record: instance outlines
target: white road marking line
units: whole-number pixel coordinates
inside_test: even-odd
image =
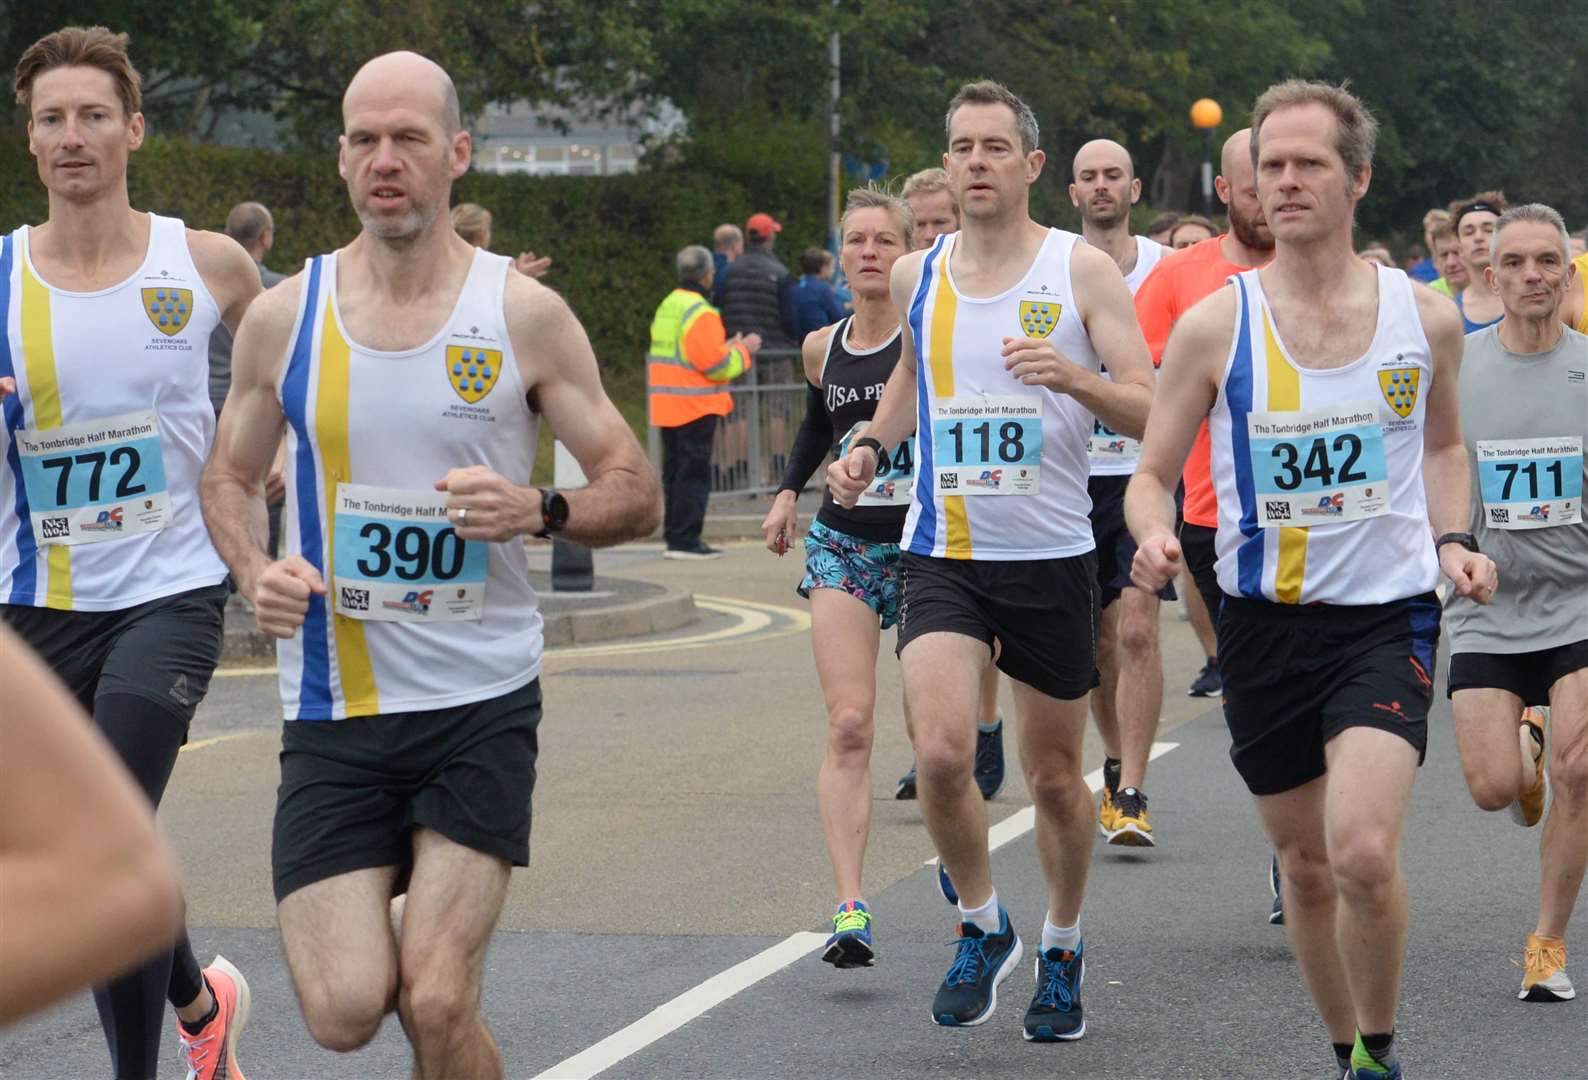
[[[577,1054],[536,1075],[535,1080],[588,1080],[668,1035],[733,996],[800,960],[826,942],[823,933],[799,932],[673,998],[635,1022]],[[1034,827],[1034,808],[1027,807],[989,829],[989,850],[1000,848]],[[1150,761],[1180,746],[1173,742],[1154,742],[1149,757]],[[1102,787],[1102,770],[1096,770],[1085,778],[1094,793]],[[925,865],[935,866],[935,858]]]
[[[1027,806],[989,828],[989,852],[994,851],[1023,835],[1034,828],[1035,814],[1033,806]],[[1149,754],[1149,762],[1178,747],[1178,742],[1154,742]],[[1100,768],[1087,775],[1084,779],[1093,795],[1103,787],[1103,772]],[[930,867],[938,864],[938,857],[934,856],[923,864]]]
[[[587,1080],[680,1028],[717,1005],[811,953],[825,942],[825,936],[815,932],[799,932],[688,990],[655,1009],[644,1017],[586,1049],[538,1074],[535,1080]]]

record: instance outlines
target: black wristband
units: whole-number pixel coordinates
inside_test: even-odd
[[[877,439],[867,436],[863,436],[853,441],[852,448],[868,447],[872,449],[877,459],[877,465],[876,472],[880,474],[887,471],[889,459],[887,454],[881,443]]]
[[[1479,553],[1479,547],[1475,536],[1468,532],[1452,532],[1441,535],[1436,541],[1436,554],[1441,547],[1448,543],[1455,543],[1474,553]]]

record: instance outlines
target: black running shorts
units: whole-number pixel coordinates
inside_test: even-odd
[[[1216,529],[1196,525],[1182,521],[1179,532],[1182,557],[1215,627],[1218,625],[1224,594],[1217,581],[1216,568]]]
[[[1424,755],[1440,624],[1440,606],[1431,593],[1399,601],[1370,606],[1290,605],[1226,596],[1218,628],[1218,651],[1226,721],[1232,736],[1231,759],[1253,795],[1273,795],[1299,787],[1326,772],[1325,743],[1350,727],[1373,727],[1399,735]]]
[[[1452,653],[1447,694],[1452,697],[1459,690],[1492,688],[1506,690],[1520,697],[1526,706],[1549,706],[1550,689],[1561,679],[1588,666],[1588,639],[1543,650],[1514,654],[1472,653]]]
[[[1124,588],[1132,586],[1131,569],[1137,546],[1127,526],[1124,508],[1124,496],[1131,476],[1092,476],[1087,483],[1093,507],[1090,515],[1098,565],[1098,580],[1101,590],[1100,606],[1105,609],[1118,599]],[[1177,597],[1171,581],[1157,594],[1161,600],[1172,601]]]
[[[521,866],[528,865],[531,801],[536,774],[541,697],[538,679],[502,696],[451,708],[331,721],[287,721],[284,726],[272,855],[275,895],[278,902],[297,889],[337,875],[374,867],[397,866],[399,892],[404,891],[412,860],[411,829],[423,825],[457,843]]]
[[[1099,613],[1096,561],[1093,553],[1069,558],[1029,561],[983,561],[943,559],[904,552],[901,559],[903,595],[896,650],[900,655],[913,639],[934,632],[953,632],[977,638],[995,650],[997,668],[1009,676],[1055,698],[1071,700],[1085,696],[1098,682],[1096,647]]]
[[[34,649],[74,695],[83,708],[92,714],[96,697],[101,694],[131,694],[159,706],[187,725],[206,694],[222,649],[224,608],[228,593],[224,582],[113,611],[66,611],[17,605],[0,605],[0,617]]]

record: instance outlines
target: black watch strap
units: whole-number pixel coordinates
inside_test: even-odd
[[[1447,543],[1455,543],[1474,553],[1479,553],[1479,547],[1476,537],[1471,532],[1451,532],[1439,536],[1436,541],[1436,552]]]
[[[530,535],[536,538],[546,539],[562,529],[568,518],[568,508],[566,498],[554,489],[538,488],[541,504],[542,529]]]
[[[868,436],[862,436],[854,441],[853,448],[867,447],[872,449],[877,459],[877,473],[887,472],[889,459],[885,450],[879,440]]]

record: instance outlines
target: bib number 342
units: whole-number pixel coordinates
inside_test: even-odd
[[[1254,413],[1248,415],[1249,458],[1260,526],[1267,527],[1303,527],[1365,519],[1389,513],[1390,497],[1381,423],[1374,402],[1364,402],[1309,411]]]

